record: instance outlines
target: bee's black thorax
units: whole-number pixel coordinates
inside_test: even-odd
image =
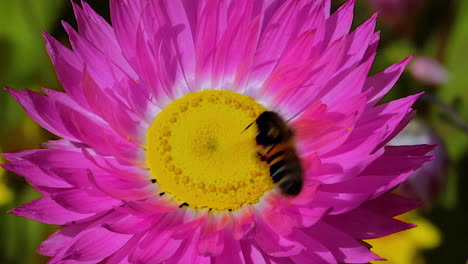
[[[296,153],[293,140],[293,132],[286,123],[276,112],[266,111],[261,114],[256,120],[255,122],[258,128],[258,133],[256,137],[256,141],[259,146],[261,146],[263,153],[259,153],[261,160],[267,162],[270,166],[270,174],[274,182],[277,183],[283,193],[287,195],[296,195],[300,193],[303,183],[303,173],[299,158]]]

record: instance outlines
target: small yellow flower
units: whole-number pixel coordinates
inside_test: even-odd
[[[408,213],[397,217],[400,220],[406,221],[416,224],[416,228],[411,229],[384,237],[365,241],[373,245],[372,251],[375,253],[388,260],[388,263],[397,264],[424,264],[425,262],[420,250],[434,248],[440,244],[441,238],[440,231],[432,223],[415,213]],[[370,263],[383,263],[379,261],[373,261]]]
[[[0,169],[0,206],[2,206],[10,201],[12,194],[11,196],[11,192],[9,189],[5,184],[4,180],[5,176],[5,171],[1,166]],[[5,162],[0,156],[0,164],[2,164]]]

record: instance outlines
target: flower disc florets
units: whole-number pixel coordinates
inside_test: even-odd
[[[238,209],[244,204],[256,204],[265,191],[272,189],[274,185],[269,173],[267,165],[258,158],[255,138],[257,131],[255,126],[251,129],[245,130],[265,109],[250,97],[229,91],[206,90],[198,93],[191,93],[171,103],[159,113],[147,134],[147,163],[151,173],[164,194],[168,194],[182,203],[186,203],[191,208],[208,208],[217,211]]]

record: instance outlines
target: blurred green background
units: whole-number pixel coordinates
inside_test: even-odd
[[[372,72],[378,72],[410,55],[429,57],[439,62],[446,71],[447,78],[436,83],[426,81],[408,68],[393,90],[384,100],[389,100],[423,91],[428,93],[415,106],[418,111],[417,118],[429,125],[442,140],[447,150],[447,167],[441,176],[444,180],[439,185],[443,190],[419,212],[440,230],[442,241],[438,247],[420,252],[428,264],[453,263],[464,263],[468,255],[468,231],[467,224],[468,211],[464,210],[468,200],[467,186],[468,158],[468,130],[466,125],[468,118],[468,65],[468,0],[401,0],[405,2],[418,2],[417,8],[405,6],[382,13],[377,28],[382,31],[378,54]],[[67,43],[67,37],[60,23],[60,19],[76,26],[70,2],[61,0],[0,0],[0,87],[27,88],[37,91],[43,87],[61,90],[44,46],[40,30],[47,31],[63,43]],[[0,181],[0,229],[2,236],[0,248],[0,263],[8,264],[43,263],[48,259],[35,253],[36,247],[44,239],[60,226],[49,226],[8,214],[7,211],[39,196],[22,178],[9,172],[2,171]],[[0,152],[12,152],[26,149],[39,148],[41,142],[55,137],[37,126],[12,99],[3,89],[0,93],[0,118],[2,122],[0,129]],[[371,16],[372,5],[381,0],[358,0],[355,12],[355,27]],[[89,1],[91,6],[108,20],[109,17],[108,1]],[[334,0],[333,5],[334,10],[345,1]],[[422,70],[431,77],[433,72]]]

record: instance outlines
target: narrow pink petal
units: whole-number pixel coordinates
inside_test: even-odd
[[[274,230],[269,227],[262,221],[256,221],[255,240],[261,248],[266,254],[277,257],[284,257],[288,256],[295,255],[304,250],[304,246],[298,242],[279,235]]]
[[[360,206],[364,202],[368,200],[371,194],[365,193],[339,193],[322,191],[318,191],[316,195],[316,199],[309,206],[314,206],[325,207],[330,205],[334,205],[333,206],[328,214],[341,214],[347,212],[356,208]]]
[[[163,197],[158,196],[154,196],[151,198],[139,201],[126,201],[125,203],[133,214],[141,216],[165,213],[173,211],[178,210],[178,204],[174,203],[170,203],[168,200]]]
[[[63,255],[63,254],[73,241],[74,238],[83,231],[90,225],[86,224],[73,224],[66,226],[65,227],[54,233],[41,243],[37,250],[37,252],[43,255],[48,256],[55,256],[54,259],[60,259]],[[96,220],[95,218],[90,221]]]
[[[159,107],[163,107],[174,99],[181,97],[193,89],[195,76],[194,44],[192,38],[192,34],[188,17],[185,14],[184,5],[179,1],[147,1],[145,6],[141,11],[141,15],[136,32],[136,40],[134,44],[136,51],[136,57],[130,61],[145,83],[146,89],[152,92]]]
[[[253,52],[246,49],[246,45],[255,45],[256,43],[255,39],[246,38],[246,33],[253,23],[255,27],[259,27],[258,21],[252,21],[252,16],[253,2],[251,1],[240,0],[233,2],[231,8],[235,10],[236,14],[234,15],[228,16],[227,26],[221,37],[213,58],[212,79],[211,84],[213,88],[230,90],[235,87],[231,87],[235,77],[235,73],[240,64],[249,59],[243,52]],[[245,41],[254,41],[254,43],[248,43]]]
[[[366,263],[372,260],[377,260],[381,259],[356,239],[351,236],[328,224],[321,222],[304,231],[306,233],[322,243],[335,257],[338,263]]]
[[[307,205],[307,206],[294,206],[289,207],[284,210],[284,213],[289,215],[297,219],[296,221],[298,222],[297,226],[306,227],[312,226],[314,224],[321,220],[323,216],[330,212],[330,208],[324,207],[314,206],[312,209],[311,206]]]
[[[131,264],[128,259],[128,256],[131,251],[136,247],[145,233],[140,233],[142,234],[135,235],[130,238],[122,247],[113,254],[103,260],[103,263],[108,264]]]
[[[94,120],[80,112],[75,111],[68,106],[61,104],[56,104],[60,118],[65,125],[68,132],[80,141],[89,145],[98,152],[113,155],[121,158],[125,160],[134,161],[137,157],[137,147],[120,136],[103,124]],[[87,124],[85,127],[79,124]]]
[[[242,251],[240,245],[240,241],[234,239],[230,233],[229,235],[229,231],[226,231],[226,233],[224,237],[224,250],[219,255],[214,258],[215,262],[215,263],[224,264],[224,263],[229,264],[246,264],[246,262],[243,256]]]
[[[411,56],[398,63],[391,66],[383,71],[372,76],[367,79],[363,89],[363,91],[371,91],[369,99],[369,105],[375,105],[395,84],[399,78],[403,71],[406,66],[411,59]]]
[[[172,229],[171,228],[181,223],[181,219],[177,213],[171,213],[173,214],[168,214],[154,226],[151,229],[142,239],[138,245],[129,255],[129,261],[136,263],[160,263],[170,258],[177,251],[183,240],[176,240],[171,238]]]
[[[291,256],[291,259],[296,263],[332,264],[336,264],[337,262],[330,250],[321,243],[315,238],[306,234],[302,231],[298,230],[295,230],[291,237],[299,241],[305,245],[305,250],[297,255]]]
[[[343,5],[334,13],[326,20],[326,32],[325,39],[323,43],[324,46],[328,46],[331,43],[341,38],[346,34],[348,34],[352,24],[354,7],[355,3],[355,0],[350,0]]]
[[[325,94],[327,92],[322,92],[324,86],[329,82],[340,66],[340,61],[336,59],[340,57],[344,52],[345,38],[335,43],[319,56],[311,59],[304,63],[299,65],[292,63],[287,64],[283,67],[279,67],[270,75],[261,88],[262,94],[262,99],[269,102],[274,110],[283,114],[287,120],[293,118],[314,102],[320,100],[319,93]]]
[[[375,151],[375,146],[379,144],[383,137],[381,134],[375,133],[371,134],[368,133],[353,137],[352,134],[345,143],[339,148],[320,156],[322,163],[318,169],[310,172],[311,175],[306,177],[315,178],[323,183],[327,183],[328,184],[342,181],[353,178],[358,175],[374,160],[384,153],[382,150]],[[355,159],[355,157],[362,157],[362,159]],[[369,132],[373,130],[368,130]]]
[[[89,213],[78,213],[68,210],[64,208],[49,197],[44,197],[32,201],[14,209],[9,211],[9,212],[19,216],[25,217],[37,221],[48,224],[52,224],[61,225],[68,224],[74,221],[81,220],[94,215]]]
[[[129,201],[134,200],[140,200],[152,197],[159,192],[158,188],[148,180],[143,178],[139,180],[128,180],[119,178],[114,175],[103,173],[95,174],[90,169],[87,173],[91,183],[98,189],[104,193],[116,199]]]
[[[375,52],[376,45],[371,45],[371,42],[374,41],[374,32],[377,18],[377,14],[374,14],[373,16],[357,28],[350,34],[347,36],[348,40],[347,46],[345,49],[347,50],[346,54],[343,59],[343,64],[342,68],[344,69],[355,66],[357,63],[366,61],[367,59],[364,54],[368,53]]]
[[[131,237],[131,235],[125,235],[111,232],[103,227],[99,227],[87,231],[83,234],[80,234],[80,236],[68,249],[65,253],[63,259],[66,260],[93,261],[98,262],[112,254],[123,246]]]
[[[233,80],[232,89],[242,93],[246,91],[250,75],[250,70],[252,66],[255,56],[258,40],[260,33],[260,18],[256,17],[251,23],[245,34],[245,39],[244,46],[240,52],[243,52],[238,55],[238,58],[243,60],[238,62],[237,67],[235,70],[235,79]],[[227,85],[223,85],[223,87]]]
[[[107,21],[95,12],[86,2],[82,1],[82,9],[76,3],[72,2],[73,8],[77,22],[80,35],[84,37],[97,48],[108,57],[110,58],[126,72],[136,77],[135,74],[122,55],[122,52],[119,46],[112,28],[107,22]]]
[[[253,210],[251,206],[245,206],[245,207],[240,210],[240,211],[233,214],[232,217],[232,232],[234,239],[240,240],[241,239],[251,231],[254,227],[254,217]]]
[[[264,255],[264,252],[258,248],[254,246],[254,244],[250,241],[245,240],[241,240],[240,243],[242,251],[243,256],[244,254],[244,259],[246,264],[265,264],[269,263],[267,262],[268,257]]]
[[[399,215],[416,208],[421,205],[421,201],[409,198],[404,197],[396,194],[390,193],[386,193],[374,199],[368,201],[363,204],[362,207],[376,213],[387,216],[392,217]]]
[[[83,68],[83,62],[80,56],[75,53],[64,46],[59,42],[51,36],[46,33],[42,33],[44,38],[47,51],[52,62],[54,64],[57,76],[65,91],[78,103],[85,108],[87,108],[87,103],[84,97],[81,86],[80,82],[81,76],[81,72]]]
[[[122,68],[100,51],[91,43],[77,32],[67,23],[63,22],[63,26],[67,33],[71,44],[75,53],[80,56],[84,64],[86,64],[88,71],[100,87],[112,87],[114,83],[122,79],[127,78],[133,79],[137,76],[129,77],[122,69]]]
[[[57,177],[59,177],[68,183],[75,187],[84,188],[86,188],[93,187],[92,183],[88,180],[88,170],[90,169],[82,168],[50,168],[50,171],[54,173]]]
[[[293,227],[297,225],[294,218],[286,214],[281,210],[284,205],[282,205],[282,201],[278,200],[275,196],[272,200],[271,196],[264,200],[264,202],[267,203],[262,209],[261,213],[256,214],[256,221],[261,221],[264,223],[277,234],[281,236],[286,236],[292,232]]]
[[[197,246],[201,228],[196,228],[198,229],[193,230],[191,235],[188,236],[178,250],[171,258],[166,261],[167,264],[188,264],[192,263],[209,264],[211,263],[211,257],[207,256],[202,256],[198,254]]]
[[[114,199],[99,191],[90,189],[70,189],[52,195],[51,198],[60,205],[68,210],[83,214],[90,213],[96,213],[107,210],[111,209],[115,206],[118,206],[122,204],[122,202]]]
[[[80,149],[41,149],[25,151],[22,151],[14,153],[5,153],[3,154],[6,159],[10,161],[26,160],[27,161],[42,169],[49,169],[52,171],[57,168],[62,169],[76,169],[80,168],[97,169],[97,167],[82,154]]]
[[[402,161],[401,156],[393,156],[384,154],[367,168],[362,174],[363,177],[375,176],[383,178],[387,183],[383,186],[376,189],[372,197],[372,199],[395,187],[402,182],[408,178],[416,169],[420,167],[425,163],[435,158],[431,156],[408,156]]]
[[[328,113],[326,105],[317,102],[308,107],[291,123],[296,133],[297,146],[302,154],[313,152],[320,153],[325,153],[340,146],[347,139],[350,134],[356,118],[356,114],[352,114],[348,116],[342,115],[338,115],[335,113]]]
[[[25,160],[21,160],[9,163],[0,165],[4,168],[24,177],[31,185],[36,186],[40,186],[54,188],[68,188],[73,187],[62,179],[58,177],[52,172],[47,172],[38,168],[38,167],[34,165],[30,162]]]
[[[163,26],[156,32],[161,35],[165,39],[164,44],[164,49],[161,55],[161,63],[166,70],[166,74],[171,79],[181,81],[181,87],[173,92],[173,96],[178,97],[183,93],[190,92],[193,88],[195,76],[195,51],[193,35],[193,30],[191,27],[191,22],[190,14],[196,10],[189,10],[193,7],[188,3],[184,3],[181,1],[167,1],[151,2],[152,10],[156,18]]]
[[[272,15],[265,25],[260,37],[257,51],[254,62],[252,66],[252,72],[250,78],[252,84],[258,85],[258,81],[262,85],[264,81],[276,67],[281,56],[291,40],[295,39],[297,35],[307,31],[312,29],[310,28],[299,29],[305,23],[300,23],[299,20],[303,20],[308,15],[300,15],[302,9],[311,9],[310,5],[304,7],[305,3],[298,1],[288,1],[283,3]],[[250,86],[247,94],[255,96],[258,92],[258,88],[251,86],[252,90],[250,92]],[[275,45],[271,45],[271,43],[275,43]]]
[[[136,58],[136,52],[135,48],[136,38],[137,25],[141,15],[141,10],[142,6],[140,1],[114,0],[110,0],[110,7],[111,11],[110,13],[114,32],[121,48],[124,56],[128,61],[133,62]]]
[[[400,123],[405,121],[407,114],[412,112],[410,107],[420,95],[414,95],[382,105],[373,108],[363,113],[348,139],[340,148],[321,156],[322,164],[337,164],[340,168],[335,168],[330,171],[317,171],[321,180],[331,183],[339,178],[344,179],[348,179],[360,173],[369,164],[384,152],[380,148],[383,142],[388,141],[394,133],[394,130],[400,126]],[[364,160],[357,160],[350,157],[362,157],[367,156],[368,158]],[[337,169],[342,171],[342,174],[337,174]],[[401,110],[406,108],[406,112]]]
[[[349,72],[346,72],[346,74],[340,74],[334,78],[330,80],[327,84],[321,91],[318,95],[319,98],[333,110],[338,107],[341,103],[346,101],[346,98],[356,95],[361,92],[365,81],[372,64],[374,57],[371,57],[366,61]]]
[[[13,97],[24,109],[29,116],[36,122],[41,126],[52,133],[61,137],[74,141],[79,141],[74,137],[66,130],[65,126],[60,117],[56,106],[53,101],[37,93],[33,92],[27,90],[23,92],[7,89]]]
[[[382,237],[414,227],[416,225],[405,223],[387,216],[376,213],[363,208],[358,208],[354,210],[343,214],[335,215],[331,215],[324,218],[324,222],[342,230],[346,230],[348,234],[357,239],[369,239]]]
[[[127,211],[127,214],[120,217],[109,220],[102,224],[102,226],[110,231],[115,233],[126,234],[137,234],[146,230],[151,226],[155,224],[155,223],[161,216],[155,216],[141,217],[130,214]]]
[[[214,61],[215,52],[222,35],[226,28],[227,24],[227,3],[224,1],[206,1],[205,3],[200,5],[197,18],[198,22],[197,28],[195,34],[195,43],[196,59],[197,63],[196,68],[197,85],[196,89],[200,89],[205,82],[211,82],[211,73]]]
[[[164,78],[164,74],[159,74],[160,67],[157,56],[159,56],[161,43],[154,43],[156,50],[152,51],[148,42],[150,37],[146,33],[144,24],[140,21],[136,35],[136,42],[138,45],[136,48],[136,53],[137,59],[134,66],[141,77],[155,102],[158,107],[162,109],[171,102],[174,98],[172,98],[172,87],[168,86],[168,83],[159,78]]]
[[[224,248],[224,231],[219,231],[217,232],[207,232],[200,237],[200,240],[198,244],[198,251],[200,255],[205,256],[216,256],[220,254],[223,250]]]

